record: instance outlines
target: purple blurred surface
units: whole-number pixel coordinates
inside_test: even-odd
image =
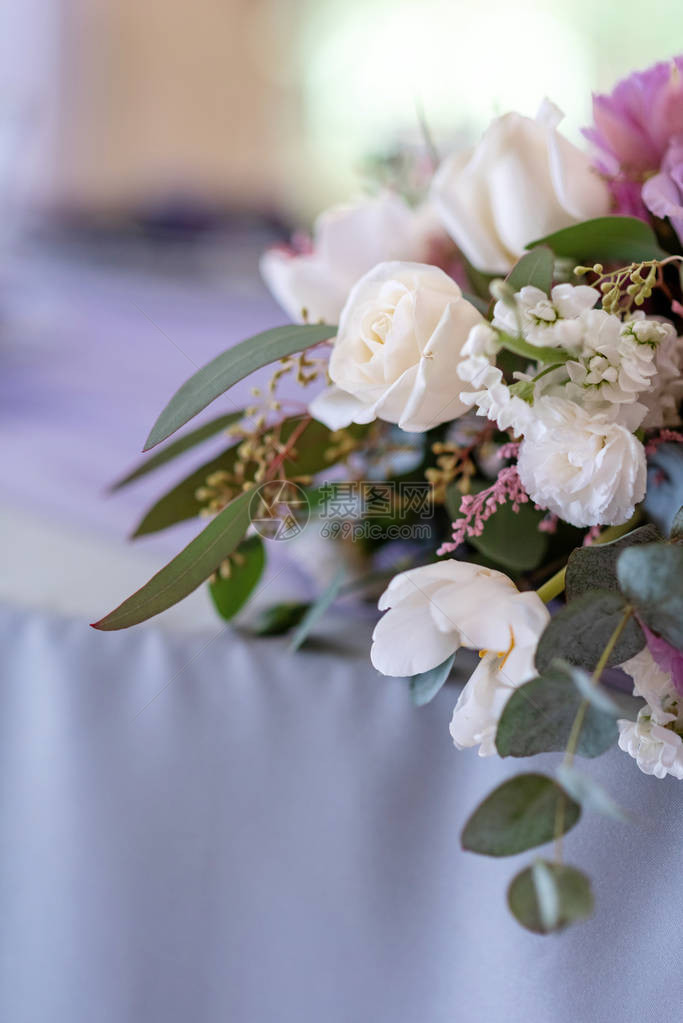
[[[272,301],[258,278],[257,263],[260,239],[245,242],[237,259],[215,247],[201,259],[139,260],[87,258],[89,253],[40,248],[13,257],[5,268],[1,285],[5,298],[0,345],[0,429],[3,439],[3,470],[0,480],[0,499],[44,514],[58,522],[76,523],[117,536],[127,535],[151,502],[192,467],[216,453],[226,442],[219,437],[116,495],[106,495],[107,486],[139,461],[143,443],[158,412],[189,375],[224,349],[261,330],[285,322],[285,316]],[[249,388],[269,376],[265,370],[217,401],[194,422],[242,407],[250,399]],[[196,523],[173,529],[146,543],[173,550],[198,528]]]

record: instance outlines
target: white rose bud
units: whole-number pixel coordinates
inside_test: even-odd
[[[458,372],[462,349],[473,326],[485,322],[478,310],[464,298],[458,285],[439,268],[417,263],[388,262],[377,265],[356,283],[341,314],[338,332],[329,364],[329,374],[335,386],[314,399],[310,407],[313,415],[331,429],[339,429],[353,422],[368,423],[377,418],[397,424],[406,431],[421,432],[463,414],[467,407],[458,396],[463,387]]]
[[[413,210],[398,194],[386,193],[330,208],[318,217],[314,226],[311,250],[299,253],[280,247],[271,248],[261,256],[260,268],[264,281],[275,298],[292,320],[335,324],[352,287],[361,276],[379,262],[390,259],[427,260],[434,245],[445,238],[432,209],[428,204]]]
[[[453,154],[442,163],[433,181],[432,196],[444,225],[469,261],[482,272],[504,275],[524,252],[527,244],[559,229],[610,212],[610,199],[607,187],[592,168],[588,157],[559,133],[556,127],[564,115],[546,99],[535,120],[511,112],[493,121],[476,147],[469,151]]]

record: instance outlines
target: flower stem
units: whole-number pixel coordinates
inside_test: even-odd
[[[597,686],[611,654],[634,610],[632,606],[628,605],[614,630],[601,654],[591,677],[591,685]],[[589,701],[583,700],[578,707],[566,746],[563,763],[568,766],[572,766]],[[557,800],[555,822],[555,857],[558,864],[562,862],[562,838],[564,830],[564,822],[566,799],[562,791]]]

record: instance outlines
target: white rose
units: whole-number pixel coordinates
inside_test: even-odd
[[[494,120],[477,146],[467,152],[453,154],[442,163],[433,181],[432,196],[446,228],[469,261],[486,273],[505,274],[523,253],[527,244],[554,231],[584,220],[606,214],[611,209],[608,188],[592,168],[588,157],[559,133],[556,128],[564,115],[552,104],[545,100],[535,121],[512,112]]]
[[[646,461],[643,446],[629,430],[601,414],[591,414],[579,405],[559,397],[543,396],[536,402],[519,452],[518,471],[524,488],[534,502],[577,527],[623,523],[633,515],[635,505],[644,498],[646,483]]]
[[[377,263],[390,259],[428,260],[434,242],[439,240],[440,234],[430,207],[411,208],[397,194],[386,192],[378,196],[365,198],[349,204],[332,207],[319,216],[314,226],[311,252],[300,253],[277,247],[269,250],[261,256],[260,269],[265,282],[275,298],[292,320],[337,324],[341,310],[354,283]]]
[[[374,629],[371,659],[376,669],[387,675],[408,676],[426,671],[440,664],[460,647],[481,650],[482,660],[464,688],[456,705],[450,727],[454,743],[460,748],[481,743],[480,756],[495,753],[495,731],[502,710],[513,690],[534,676],[534,654],[538,640],[550,618],[546,607],[534,591],[520,593],[512,581],[502,573],[464,562],[450,559],[402,573],[395,577],[380,599],[379,609],[388,611]]]
[[[462,349],[472,326],[486,322],[476,308],[464,298],[458,285],[445,273],[436,267],[415,263],[387,262],[375,267],[355,284],[341,313],[338,331],[329,365],[329,374],[335,386],[314,399],[310,407],[313,415],[331,429],[338,429],[352,422],[367,423],[377,418],[397,424],[406,431],[420,432],[461,415],[467,407],[459,397],[462,385],[457,372]]]

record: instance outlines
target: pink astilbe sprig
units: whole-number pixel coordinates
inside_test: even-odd
[[[517,471],[517,466],[513,465],[501,469],[495,481],[491,486],[475,495],[463,495],[459,509],[461,517],[453,522],[452,540],[444,542],[436,554],[441,555],[453,552],[469,537],[481,535],[486,521],[493,515],[500,506],[508,502],[512,504],[513,511],[518,512],[521,505],[528,502],[529,498],[523,487]]]
[[[592,546],[596,541],[600,535],[601,531],[601,527],[598,525],[594,525],[589,528],[585,534],[582,542],[582,546]]]
[[[543,519],[538,522],[538,530],[543,533],[552,534],[556,533],[559,521],[559,518],[555,513],[547,512]],[[538,506],[535,506],[539,511]]]
[[[667,443],[683,443],[683,433],[669,429],[662,429],[648,441],[645,447],[645,451],[647,455],[651,455],[656,452],[660,445]]]

